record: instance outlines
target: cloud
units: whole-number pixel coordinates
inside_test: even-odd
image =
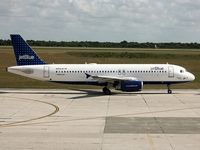
[[[199,40],[200,28],[199,30],[200,22],[200,0],[118,0],[43,0],[42,1],[36,0],[2,0],[0,7],[0,16],[1,20],[0,25],[2,33],[2,38],[7,38],[10,33],[15,32],[23,34],[26,38],[31,39],[58,40],[82,40],[115,41],[127,40],[130,41],[155,41],[153,42],[167,41],[198,42]]]

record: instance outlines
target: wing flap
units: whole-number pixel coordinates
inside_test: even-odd
[[[116,81],[125,81],[130,80],[134,81],[135,80],[139,80],[137,78],[133,77],[124,77],[110,76],[95,76],[86,74],[88,75],[86,76],[93,78],[93,79],[98,81],[101,82],[105,82],[114,83]]]

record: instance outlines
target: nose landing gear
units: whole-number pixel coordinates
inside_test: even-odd
[[[168,94],[172,94],[172,90],[170,88],[170,84],[167,84],[168,92]]]

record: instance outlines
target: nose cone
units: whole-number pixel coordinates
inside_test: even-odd
[[[195,80],[195,76],[191,73],[189,73],[189,80],[191,81]]]

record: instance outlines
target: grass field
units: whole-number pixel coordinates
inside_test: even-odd
[[[173,88],[189,88],[200,89],[200,50],[196,49],[183,49],[185,50],[177,49],[136,49],[126,48],[122,49],[108,48],[70,48],[34,47],[34,49],[42,59],[48,63],[57,63],[55,64],[63,63],[67,64],[86,63],[100,63],[104,64],[109,63],[120,64],[137,64],[166,63],[175,64],[180,65],[184,67],[189,71],[196,75],[196,79],[194,82],[184,84],[174,85]],[[6,68],[9,66],[13,66],[16,64],[14,54],[11,47],[0,47],[0,88],[61,88],[98,88],[91,86],[81,86],[67,85],[51,83],[43,82],[23,77],[6,72]],[[160,86],[156,85],[156,86],[150,85],[143,87],[146,88],[167,88],[162,85]]]

